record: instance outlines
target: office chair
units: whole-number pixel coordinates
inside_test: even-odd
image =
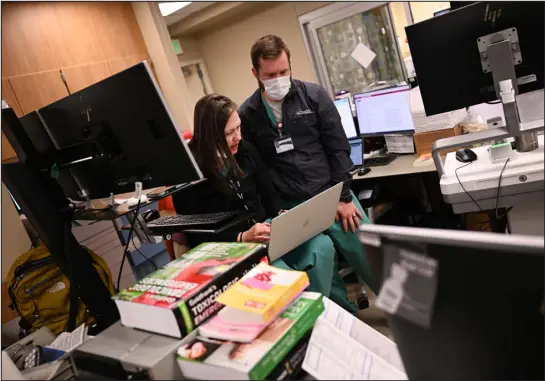
[[[171,261],[182,255],[189,250],[189,249],[186,243],[186,239],[183,233],[174,233],[171,239],[167,240],[165,238],[165,245]],[[158,201],[158,210],[160,211],[164,210],[175,211],[172,196],[168,196]]]

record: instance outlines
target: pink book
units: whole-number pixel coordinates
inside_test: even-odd
[[[206,323],[199,327],[199,334],[205,337],[227,341],[231,341],[243,343],[249,343],[253,341],[267,328],[269,324],[236,323],[222,318],[222,309],[217,314]],[[285,308],[279,311],[271,321],[272,322],[300,296],[302,291],[297,294],[286,304]]]

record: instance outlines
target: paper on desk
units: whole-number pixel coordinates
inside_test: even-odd
[[[359,43],[351,54],[352,57],[365,68],[369,66],[376,56],[376,54],[370,49],[365,45],[361,43]]]
[[[324,297],[325,311],[317,321],[313,330],[302,368],[317,379],[407,379],[399,352],[395,343],[366,324],[347,312],[335,303]]]
[[[359,343],[351,337],[340,331],[332,324],[326,320],[320,318],[315,324],[303,364],[304,370],[318,380],[329,380],[333,379],[350,380],[406,380],[407,376],[402,372],[367,348]]]
[[[393,341],[354,316],[329,299],[324,297],[325,312],[322,314],[322,318],[335,325],[338,329],[366,347],[404,373],[405,371],[397,346]]]
[[[86,336],[87,329],[85,325],[86,324],[82,324],[71,333],[63,332],[49,345],[47,347],[54,349],[60,350],[65,352],[69,352],[78,346],[82,344]]]
[[[425,110],[420,90],[421,89],[417,86],[409,91],[409,102],[412,115],[413,114],[425,113]]]
[[[467,112],[465,108],[458,110],[443,113],[431,116],[426,115],[425,109],[419,86],[409,90],[409,103],[412,117],[416,133],[426,132],[452,128],[463,121],[467,117]]]
[[[410,153],[414,153],[413,136],[409,136],[400,134],[387,134],[389,135],[384,135],[388,153],[397,153],[401,154]]]

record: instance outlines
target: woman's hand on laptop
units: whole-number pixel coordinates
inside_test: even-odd
[[[253,242],[264,243],[269,241],[270,235],[270,227],[271,227],[270,223],[264,222],[266,223],[257,223],[253,225],[250,229],[242,233],[242,242]]]

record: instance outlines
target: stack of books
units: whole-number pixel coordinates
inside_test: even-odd
[[[180,339],[176,360],[185,379],[258,380],[293,380],[311,376],[316,379],[407,379],[403,365],[395,344],[320,294],[304,291],[310,283],[305,272],[282,270],[268,265],[265,245],[249,243],[205,243],[146,277],[113,297],[119,310],[122,325]]]
[[[300,375],[311,332],[315,322],[324,310],[321,294],[303,291],[309,284],[307,273],[280,269],[260,263],[216,300],[225,307],[187,339],[178,351],[178,362],[184,377],[191,379],[258,380],[269,379],[294,379]]]

